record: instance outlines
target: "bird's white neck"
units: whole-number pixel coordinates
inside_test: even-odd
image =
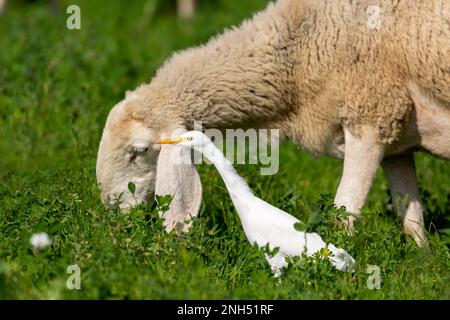
[[[255,198],[251,190],[245,180],[237,173],[232,164],[216,146],[211,141],[201,148],[196,149],[212,162],[221,176],[227,188],[234,205],[240,216],[247,210],[239,210],[250,199]]]

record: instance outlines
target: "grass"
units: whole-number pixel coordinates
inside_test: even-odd
[[[202,43],[224,28],[238,23],[266,5],[267,0],[231,0],[203,1],[196,19],[189,22],[177,21],[169,6],[156,1],[75,1],[82,11],[82,31],[69,31],[65,27],[67,1],[62,1],[59,9],[51,11],[43,1],[14,1],[5,15],[0,18],[0,298],[5,299],[372,299],[450,299],[450,231],[449,227],[450,195],[448,188],[450,169],[449,163],[421,154],[417,158],[421,191],[427,210],[427,224],[431,245],[431,251],[422,250],[403,235],[401,225],[390,204],[385,180],[379,172],[355,237],[349,237],[331,222],[336,210],[329,204],[339,181],[341,163],[331,159],[314,159],[291,144],[282,145],[280,172],[274,176],[260,176],[257,166],[237,166],[238,172],[248,180],[257,195],[305,221],[310,210],[321,215],[323,222],[313,227],[325,238],[347,249],[358,261],[355,275],[334,271],[327,262],[310,259],[295,259],[281,282],[273,279],[262,253],[254,249],[246,240],[239,221],[221,180],[214,168],[204,165],[198,166],[204,189],[204,198],[201,210],[188,235],[176,236],[164,232],[154,204],[143,205],[125,216],[114,209],[105,209],[100,201],[95,178],[96,153],[103,125],[110,108],[124,96],[125,91],[150,80],[157,68],[176,50]],[[67,290],[67,267],[75,263],[81,268],[81,290]],[[52,245],[41,251],[33,250],[29,241],[32,234],[44,231],[53,239]],[[377,265],[381,270],[382,285],[379,290],[367,289],[369,265]]]

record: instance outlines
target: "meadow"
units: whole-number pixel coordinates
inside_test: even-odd
[[[121,1],[63,0],[58,7],[49,7],[45,1],[11,1],[6,13],[0,17],[0,299],[450,299],[450,163],[422,154],[417,155],[418,171],[421,193],[426,209],[426,225],[430,240],[430,251],[419,248],[404,235],[399,217],[393,212],[386,181],[380,170],[354,237],[350,237],[333,223],[333,217],[342,213],[331,205],[342,169],[341,162],[327,158],[316,159],[289,143],[282,143],[280,154],[280,172],[272,176],[261,176],[257,165],[238,165],[237,169],[259,197],[307,222],[309,229],[319,232],[324,239],[344,248],[357,260],[355,274],[338,272],[326,261],[315,258],[294,259],[280,282],[273,278],[263,255],[247,242],[235,210],[217,171],[210,165],[198,165],[204,190],[201,210],[189,233],[181,236],[166,233],[157,214],[159,203],[144,204],[124,216],[115,208],[106,209],[101,202],[95,176],[96,153],[108,111],[130,90],[142,83],[149,82],[157,69],[175,51],[203,43],[224,29],[236,25],[267,5],[267,0],[229,0],[201,1],[196,17],[186,22],[177,19],[172,6],[166,1],[151,0]],[[81,9],[81,30],[68,30],[66,9],[69,4],[77,4]],[[78,264],[81,271],[81,290],[67,289],[67,267]],[[47,232],[52,239],[52,245],[40,251],[32,248],[29,237],[38,232]],[[372,290],[367,286],[371,264],[380,267],[381,288]]]

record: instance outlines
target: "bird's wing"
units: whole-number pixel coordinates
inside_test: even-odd
[[[252,207],[250,207],[251,212],[253,217],[257,217],[258,219],[262,218],[269,223],[274,226],[281,227],[288,225],[288,224],[293,225],[299,222],[297,218],[278,208],[258,198],[257,197],[257,201],[254,202]]]
[[[250,213],[244,224],[244,228],[248,237],[251,242],[256,242],[261,246],[269,244],[270,248],[278,248],[287,255],[294,256],[306,251],[309,256],[326,245],[317,233],[307,233],[296,230],[294,226],[299,220],[285,212],[259,199],[250,209]]]

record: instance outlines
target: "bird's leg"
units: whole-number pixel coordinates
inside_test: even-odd
[[[345,147],[344,168],[342,178],[339,185],[335,199],[335,203],[337,207],[345,207],[347,212],[352,215],[344,222],[349,228],[351,234],[353,230],[353,224],[365,202],[368,194],[371,187],[377,170],[383,158],[385,149],[383,144],[378,141],[378,136],[375,130],[367,126],[361,127],[359,136],[354,135],[348,129],[344,129],[345,137]]]
[[[419,246],[427,246],[427,238],[425,233],[423,213],[423,207],[420,198],[415,165],[414,156],[412,153],[411,155],[399,156],[385,159],[382,164],[383,169],[388,180],[395,210],[399,213],[403,220],[404,231],[414,239]]]

